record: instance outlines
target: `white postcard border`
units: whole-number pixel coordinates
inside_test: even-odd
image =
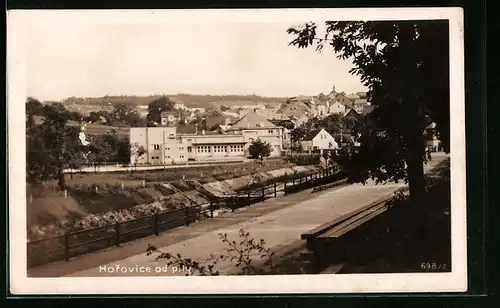
[[[463,12],[461,8],[375,8],[365,9],[353,8],[347,9],[216,10],[122,10],[90,11],[9,11],[7,27],[7,56],[9,181],[10,291],[14,294],[207,294],[306,293],[452,292],[467,291],[467,266],[465,142],[465,109]],[[75,278],[27,278],[26,259],[26,192],[25,173],[26,157],[24,103],[26,99],[25,90],[25,69],[24,42],[26,26],[47,23],[103,23],[226,22],[288,22],[292,25],[312,20],[318,21],[331,20],[402,20],[407,19],[416,20],[439,19],[449,19],[450,23],[451,168],[452,269],[452,273],[312,275],[189,277],[125,277]]]

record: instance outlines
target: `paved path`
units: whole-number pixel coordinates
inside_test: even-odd
[[[291,244],[299,239],[302,232],[312,229],[339,216],[355,210],[375,200],[390,196],[397,189],[404,187],[403,183],[398,184],[378,185],[370,182],[365,185],[359,184],[350,185],[338,189],[328,190],[320,194],[310,194],[310,198],[296,204],[228,226],[207,232],[192,238],[159,248],[164,252],[179,253],[183,256],[202,261],[206,259],[212,254],[223,253],[226,247],[218,238],[218,233],[227,233],[230,239],[238,239],[238,230],[242,228],[249,232],[251,236],[257,240],[265,239],[267,246],[274,249]],[[168,269],[164,272],[156,272],[157,267],[162,268],[165,264],[165,260],[155,261],[153,256],[147,256],[144,252],[119,261],[115,261],[93,268],[75,273],[70,276],[108,276],[145,275],[149,276],[156,275],[184,275],[183,271],[179,269],[175,273],[173,268]],[[110,273],[101,269],[118,265],[122,267],[133,268],[140,267],[149,268],[151,272],[139,273]],[[448,156],[437,153],[430,163],[423,168],[429,170]],[[227,262],[218,266],[221,274],[227,273],[233,270],[233,266]]]

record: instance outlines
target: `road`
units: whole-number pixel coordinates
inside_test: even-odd
[[[224,253],[227,246],[219,240],[218,234],[227,232],[228,238],[238,240],[238,231],[242,228],[249,232],[252,237],[257,240],[264,239],[267,247],[274,249],[296,242],[300,238],[300,234],[357,209],[373,201],[389,196],[398,189],[404,187],[403,183],[398,184],[376,185],[371,181],[364,185],[358,184],[346,186],[338,189],[328,190],[320,194],[313,194],[309,199],[273,212],[219,229],[164,247],[159,247],[163,252],[178,253],[185,257],[200,261],[206,260],[212,254]],[[184,275],[185,271],[179,268],[165,268],[165,260],[156,261],[153,256],[147,256],[144,251],[136,255],[125,259],[71,274],[72,277],[126,276],[138,276],[142,275],[149,276]],[[424,166],[424,170],[427,171],[449,156],[437,152],[431,162]],[[125,271],[135,268],[149,269],[149,272],[140,273],[135,271],[131,272],[116,272],[110,273],[110,268],[116,268],[117,264],[122,268],[129,268]],[[234,270],[233,265],[227,262],[217,265],[221,274],[226,274]]]

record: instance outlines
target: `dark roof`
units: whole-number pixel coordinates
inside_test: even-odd
[[[344,94],[340,93],[336,95],[335,99],[337,100],[342,104],[350,108],[353,108],[354,102],[345,96]]]
[[[289,129],[294,129],[295,127],[295,125],[293,121],[289,120],[275,119],[271,119],[273,120],[269,120],[269,121],[277,126],[280,126]]]
[[[342,143],[354,144],[354,140],[351,134],[336,134],[333,136],[335,141],[340,145]]]
[[[311,140],[318,135],[318,133],[323,129],[321,128],[316,128],[318,129],[311,130],[306,133],[303,139],[305,141],[309,141]]]
[[[176,128],[176,133],[181,134],[193,134],[197,132],[196,124],[186,124],[182,125],[177,125]],[[199,131],[202,129],[198,128],[198,132]]]
[[[231,128],[231,130],[244,129],[269,128],[276,128],[276,125],[271,122],[268,120],[263,116],[253,111],[249,111],[247,114],[240,119],[235,122]]]
[[[360,114],[355,110],[351,108],[344,116],[345,117],[352,117],[356,118],[360,116]]]

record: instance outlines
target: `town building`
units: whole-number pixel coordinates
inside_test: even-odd
[[[342,104],[339,100],[336,100],[331,104],[329,106],[328,114],[336,114],[345,115],[346,113],[347,108],[346,105]]]
[[[353,108],[356,112],[357,112],[361,114],[366,106],[368,105],[368,103],[366,99],[357,99],[354,101]]]
[[[321,128],[322,129],[317,129],[309,132],[301,141],[302,150],[308,152],[316,150],[338,149],[339,147],[338,143],[337,143],[332,135],[328,133],[325,129]]]
[[[200,107],[186,107],[185,110],[191,112],[196,113],[196,112],[200,113],[204,113],[206,112],[206,108]]]
[[[283,145],[283,149],[286,150],[290,150],[292,147],[291,133],[294,128],[296,127],[294,123],[294,122],[289,119],[285,120],[281,119],[271,119],[273,120],[268,120],[272,123],[277,126],[282,128],[283,130],[283,139],[282,137]]]
[[[174,105],[174,109],[181,110],[186,110],[187,108],[184,103],[176,102]]]
[[[165,165],[183,163],[190,161],[218,161],[229,160],[237,158],[242,159],[248,156],[248,148],[254,140],[259,139],[270,144],[272,149],[271,156],[280,156],[283,149],[283,128],[277,126],[255,112],[251,112],[237,121],[224,133],[211,131],[199,130],[194,126],[187,130],[181,131],[181,127],[185,130],[186,126],[130,127],[131,163],[139,165]],[[136,149],[143,148],[146,152],[141,156]]]

